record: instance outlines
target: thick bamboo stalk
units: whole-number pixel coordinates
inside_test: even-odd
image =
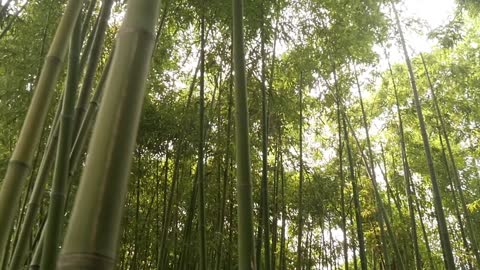
[[[61,20],[42,69],[39,80],[37,85],[16,146],[8,165],[7,171],[0,190],[0,229],[0,252],[3,251],[6,245],[17,207],[25,180],[31,168],[31,164],[41,136],[44,124],[57,80],[65,57],[68,46],[68,42],[73,31],[77,18],[82,6],[83,1],[75,0],[70,0],[67,5],[63,16]]]
[[[43,249],[43,245],[41,244],[43,241],[45,233],[45,226],[43,226],[39,229],[41,229],[39,241],[34,250],[33,253],[32,259],[30,263],[29,269],[32,270],[38,270],[40,269],[41,257]]]
[[[25,254],[27,250],[28,240],[34,225],[35,218],[40,207],[40,203],[43,196],[45,185],[48,179],[48,176],[51,168],[54,163],[54,156],[57,144],[59,124],[59,118],[61,110],[61,106],[58,106],[51,130],[50,131],[45,149],[35,180],[31,195],[28,202],[25,217],[21,227],[18,240],[18,244],[15,247],[11,261],[8,267],[11,270],[15,270],[20,268],[25,259]]]
[[[8,269],[13,270],[19,269],[20,265],[25,259],[25,254],[31,229],[34,225],[34,221],[38,211],[44,190],[45,183],[48,179],[48,175],[53,164],[55,151],[57,144],[59,124],[57,120],[61,111],[62,106],[59,106],[56,117],[53,122],[54,124],[51,130],[43,158],[40,165],[38,173],[35,180],[35,184],[27,206],[27,210],[23,224],[21,229],[17,246],[16,246]],[[109,57],[109,59],[98,84],[94,95],[91,101],[81,128],[72,147],[69,164],[69,181],[75,172],[83,153],[83,150],[88,138],[87,134],[93,124],[97,109],[104,87],[104,85],[112,57]],[[41,245],[43,244],[43,236],[38,243]],[[68,201],[69,195],[68,192],[66,201]]]
[[[81,178],[79,188],[66,235],[63,248],[57,263],[58,270],[83,269],[113,269],[115,265],[116,252],[120,233],[120,227],[131,162],[131,158],[135,143],[145,91],[145,85],[154,44],[154,29],[160,6],[160,1],[144,0],[128,1],[126,16],[118,35],[111,69],[108,76],[105,91],[105,95],[101,103],[97,121],[95,125],[89,149],[85,168]]]
[[[238,250],[239,270],[250,270],[255,269],[255,255],[253,225],[252,180],[251,182],[250,152],[247,95],[247,83],[246,79],[243,28],[243,0],[233,0],[233,45],[235,80],[235,101],[236,117],[235,116],[236,139],[237,186],[238,214]]]

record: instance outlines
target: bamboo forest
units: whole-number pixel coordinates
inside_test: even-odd
[[[62,0],[0,0],[0,270],[166,270],[290,270],[480,270],[480,2],[476,0]]]

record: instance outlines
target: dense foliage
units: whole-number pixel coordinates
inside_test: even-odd
[[[74,7],[76,0],[1,0],[0,11],[0,173],[8,175],[0,183],[0,269],[52,269],[59,256],[57,269],[140,269],[480,269],[480,107],[480,20],[477,1],[459,1],[453,20],[427,34],[435,44],[430,51],[421,53],[402,34],[427,27],[404,15],[403,2],[380,0],[238,1],[205,0],[201,1],[87,0]],[[44,80],[52,86],[52,102],[38,104],[45,112],[45,124],[38,122],[37,139],[30,132],[21,140],[28,109]],[[249,218],[253,218],[254,259],[243,260],[240,226],[248,226]],[[81,254],[85,248],[100,254],[96,265],[80,268],[69,266],[70,255]],[[241,70],[239,56],[245,57],[245,69],[248,118],[242,118],[240,103]],[[248,154],[252,193],[242,185],[242,172],[236,172],[242,152]],[[58,80],[40,76],[48,65],[58,65]],[[243,28],[232,27],[236,13],[243,3]],[[241,208],[251,195],[253,213],[247,218]],[[248,126],[248,138],[237,131],[244,119]],[[57,26],[65,23],[64,32],[64,39],[58,39]],[[7,171],[22,170],[26,170],[10,180]],[[390,63],[390,55],[401,55],[404,60]],[[101,225],[89,231],[90,218]],[[239,29],[243,29],[244,40],[235,39]],[[33,153],[24,160],[17,158],[28,151]],[[61,17],[69,8],[75,16]],[[7,181],[19,183],[14,189]],[[246,50],[239,55],[239,46]]]

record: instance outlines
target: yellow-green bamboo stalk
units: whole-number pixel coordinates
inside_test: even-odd
[[[21,227],[17,245],[15,247],[11,261],[8,266],[8,270],[13,270],[20,269],[25,260],[25,256],[29,242],[29,240],[37,213],[40,206],[44,191],[45,185],[48,179],[48,176],[54,160],[54,156],[56,148],[58,136],[59,122],[58,120],[60,116],[61,106],[58,106],[56,115],[53,121],[53,123],[38,171],[35,180],[31,195],[28,202],[25,217]]]
[[[57,30],[44,64],[28,111],[14,151],[8,165],[7,171],[0,190],[0,252],[3,252],[8,241],[8,237],[14,218],[25,180],[31,168],[32,161],[39,143],[44,124],[52,97],[53,91],[60,73],[69,43],[70,37],[72,33],[79,13],[82,7],[83,1],[79,0],[69,0],[64,13]]]
[[[109,73],[104,94],[94,128],[85,168],[83,172],[61,254],[57,263],[57,269],[62,270],[80,269],[85,270],[96,269],[113,269],[115,265],[115,260],[119,236],[122,213],[127,187],[132,155],[134,148],[144,96],[145,85],[154,44],[154,28],[160,6],[160,0],[129,0],[127,8],[126,16],[118,34],[111,69]]]

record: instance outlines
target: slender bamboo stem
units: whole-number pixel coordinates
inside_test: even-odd
[[[199,182],[199,230],[200,246],[199,244],[200,264],[200,270],[207,270],[206,241],[206,232],[205,209],[205,185],[204,162],[205,127],[205,99],[204,95],[205,91],[205,13],[205,4],[203,0],[202,2],[201,32],[200,69],[200,83],[199,112],[199,120],[200,126],[199,135],[198,158],[198,167],[197,171]]]
[[[95,34],[91,50],[89,51],[87,68],[86,71],[81,90],[80,90],[75,109],[73,134],[77,134],[82,124],[85,113],[87,109],[88,97],[91,91],[101,54],[103,47],[106,29],[108,25],[108,20],[110,16],[111,9],[114,1],[112,0],[103,0],[101,12],[99,18],[98,24],[95,30]]]
[[[299,100],[299,161],[299,178],[298,201],[298,229],[297,252],[297,260],[296,269],[301,270],[303,266],[302,242],[303,234],[304,217],[303,216],[303,184],[304,180],[303,157],[303,74],[300,75]]]
[[[335,95],[336,95],[337,115],[338,139],[338,151],[337,149],[339,164],[338,176],[340,183],[340,190],[341,216],[341,227],[343,234],[343,246],[344,266],[345,270],[349,270],[348,259],[348,242],[346,226],[346,222],[345,197],[345,183],[343,167],[343,156],[342,123],[342,112],[341,99],[342,101],[340,90],[338,84],[336,69],[335,64],[333,70],[334,81]]]
[[[362,115],[362,119],[365,132],[366,136],[367,146],[367,152],[368,158],[364,155],[362,150],[360,150],[361,156],[363,157],[366,168],[367,166],[367,171],[372,181],[376,203],[378,205],[381,216],[379,218],[381,222],[385,222],[390,239],[397,259],[399,263],[400,269],[405,269],[403,261],[393,230],[392,226],[386,211],[385,206],[379,192],[378,187],[378,183],[376,179],[374,159],[369,132],[365,109],[363,104],[363,100],[360,86],[357,75],[355,72],[355,80],[359,94],[359,98]],[[352,134],[356,142],[360,146],[356,137],[353,129],[351,129]],[[388,255],[385,251],[384,256]],[[388,243],[384,242],[384,246]],[[346,123],[349,123],[348,118]]]
[[[261,119],[262,131],[262,169],[261,192],[261,217],[262,215],[261,226],[263,233],[264,259],[264,270],[271,270],[270,248],[269,215],[268,188],[268,116],[267,109],[268,103],[266,81],[266,59],[265,44],[266,40],[265,25],[265,10],[264,3],[263,1],[261,10],[262,14],[261,37],[261,85],[262,107],[262,115]],[[258,265],[260,265],[260,258],[258,258]]]

